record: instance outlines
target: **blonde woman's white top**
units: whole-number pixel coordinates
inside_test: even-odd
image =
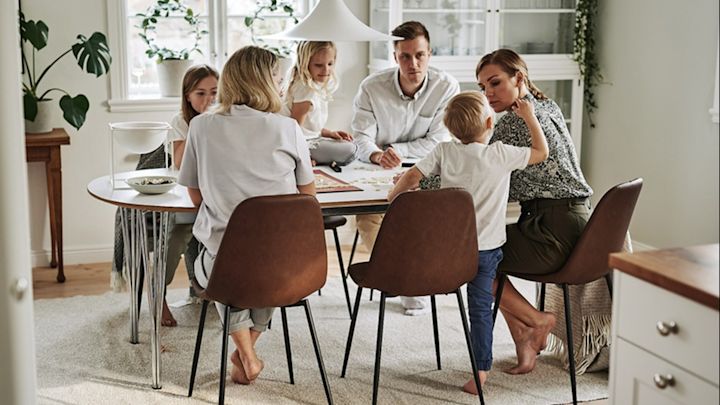
[[[307,144],[300,128],[295,120],[277,114],[258,111],[243,105],[234,105],[228,114],[204,113],[192,119],[189,130],[178,182],[183,185],[200,190],[203,197],[192,232],[211,254],[216,254],[233,210],[241,202],[249,197],[298,193],[297,186],[314,182],[314,177]]]

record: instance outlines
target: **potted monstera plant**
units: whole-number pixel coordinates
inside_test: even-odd
[[[162,97],[180,97],[182,78],[185,72],[194,63],[189,57],[194,51],[201,54],[200,43],[203,37],[208,34],[207,30],[202,28],[202,21],[199,14],[197,14],[181,0],[158,0],[148,7],[144,13],[137,13],[136,17],[140,17],[140,22],[136,27],[141,30],[139,35],[148,47],[145,52],[149,59],[156,58],[160,89]],[[171,48],[166,45],[159,45],[158,36],[158,26],[182,19],[187,25],[187,33],[182,37],[190,39],[188,45],[181,48]]]
[[[36,54],[47,45],[49,37],[49,27],[42,21],[26,20],[23,13],[19,13],[19,25],[22,49],[23,79],[23,98],[24,114],[26,122],[26,131],[32,133],[50,132],[52,128],[50,119],[51,113],[51,95],[55,93],[63,93],[58,102],[65,120],[77,130],[84,124],[90,103],[84,94],[73,96],[61,88],[53,87],[43,91],[39,86],[42,81],[53,66],[65,56],[72,53],[81,69],[98,77],[108,72],[112,59],[105,35],[99,32],[94,32],[89,38],[81,34],[76,36],[77,42],[43,68],[39,58]],[[25,52],[29,42],[31,48]]]

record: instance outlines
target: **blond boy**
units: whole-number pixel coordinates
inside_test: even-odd
[[[498,142],[488,145],[492,133],[494,115],[485,96],[478,91],[465,91],[450,99],[445,111],[444,122],[457,141],[438,144],[433,151],[402,176],[387,196],[391,202],[399,193],[417,188],[421,179],[433,175],[440,175],[442,187],[462,187],[472,195],[475,209],[478,244],[478,271],[475,279],[468,284],[468,299],[473,347],[481,383],[484,384],[492,364],[492,312],[493,296],[492,287],[497,267],[502,258],[501,246],[505,243],[505,220],[511,172],[545,160],[548,155],[548,146],[531,102],[520,98],[511,109],[525,121],[531,135],[531,147],[515,147]],[[472,377],[463,387],[468,392],[478,394]]]

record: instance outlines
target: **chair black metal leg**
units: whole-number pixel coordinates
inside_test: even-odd
[[[302,300],[303,307],[304,307],[315,352],[326,396],[329,405],[333,405],[333,400],[321,352],[319,344],[309,303],[307,300]]]
[[[570,301],[569,292],[569,288],[567,284],[562,284],[564,299],[567,340],[566,345],[568,352],[569,363],[570,371],[569,369],[571,384],[573,403],[575,405],[577,404],[577,398],[576,375],[574,353],[574,348],[572,330],[572,323]]]
[[[203,300],[200,318],[196,340],[195,350],[194,353],[189,384],[188,397],[191,397],[193,391],[199,357],[201,346],[204,327],[208,304],[209,303],[207,300]]]
[[[224,313],[223,331],[222,338],[221,362],[219,396],[218,405],[224,405],[225,385],[227,362],[228,339],[229,329],[229,321],[230,307],[226,306]]]
[[[358,314],[360,301],[362,296],[362,287],[358,287],[355,300],[354,307],[351,317],[351,322],[348,335],[343,363],[342,368],[341,374],[341,378],[345,377],[353,336]]]
[[[604,276],[606,281],[607,286],[611,297],[612,299],[613,291],[613,286],[612,275],[612,271],[610,272]]]
[[[495,295],[495,300],[493,310],[493,328],[495,323],[500,306],[500,303],[502,294],[506,280],[507,275],[497,272],[497,282],[498,282]]]
[[[355,250],[356,248],[359,235],[359,231],[357,229],[356,231],[353,242],[349,259],[347,266],[349,267],[352,263],[354,256]]]
[[[319,297],[320,296],[322,295],[321,289],[320,288],[317,292]]]
[[[456,293],[464,332],[467,345],[471,362],[473,376],[478,394],[479,400],[481,405],[485,405],[482,387],[479,377],[475,356],[472,345],[467,317],[463,300],[461,290],[457,288]]]
[[[288,368],[290,384],[294,384],[294,374],[292,362],[291,344],[290,340],[285,307],[281,307],[281,317],[283,328],[285,346]]]
[[[378,328],[376,348],[375,366],[374,370],[373,387],[373,397],[372,404],[375,405],[377,404],[379,380],[380,375],[381,354],[384,319],[386,296],[386,292],[381,292],[380,305],[378,323]]]
[[[374,289],[370,289],[369,300],[372,301],[373,299]]]
[[[544,311],[545,303],[546,287],[546,283],[541,283],[540,289],[539,306],[539,311],[543,312]]]
[[[351,302],[350,300],[347,282],[345,269],[343,261],[339,239],[337,229],[333,228],[332,230],[336,247],[336,251],[344,290],[346,302],[348,310],[350,316],[352,316]]]
[[[440,352],[439,335],[437,319],[437,315],[435,295],[431,295],[431,308],[433,325],[434,339],[435,344],[436,358],[437,366],[438,370],[441,370],[441,359]]]

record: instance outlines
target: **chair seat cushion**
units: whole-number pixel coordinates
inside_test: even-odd
[[[366,284],[369,267],[369,262],[363,262],[361,263],[355,263],[350,266],[348,270],[348,273],[353,281],[360,287],[367,288],[373,288],[375,287]]]
[[[329,230],[329,229],[333,229],[344,225],[347,223],[347,219],[343,216],[324,216],[323,219],[324,225],[324,229]]]

